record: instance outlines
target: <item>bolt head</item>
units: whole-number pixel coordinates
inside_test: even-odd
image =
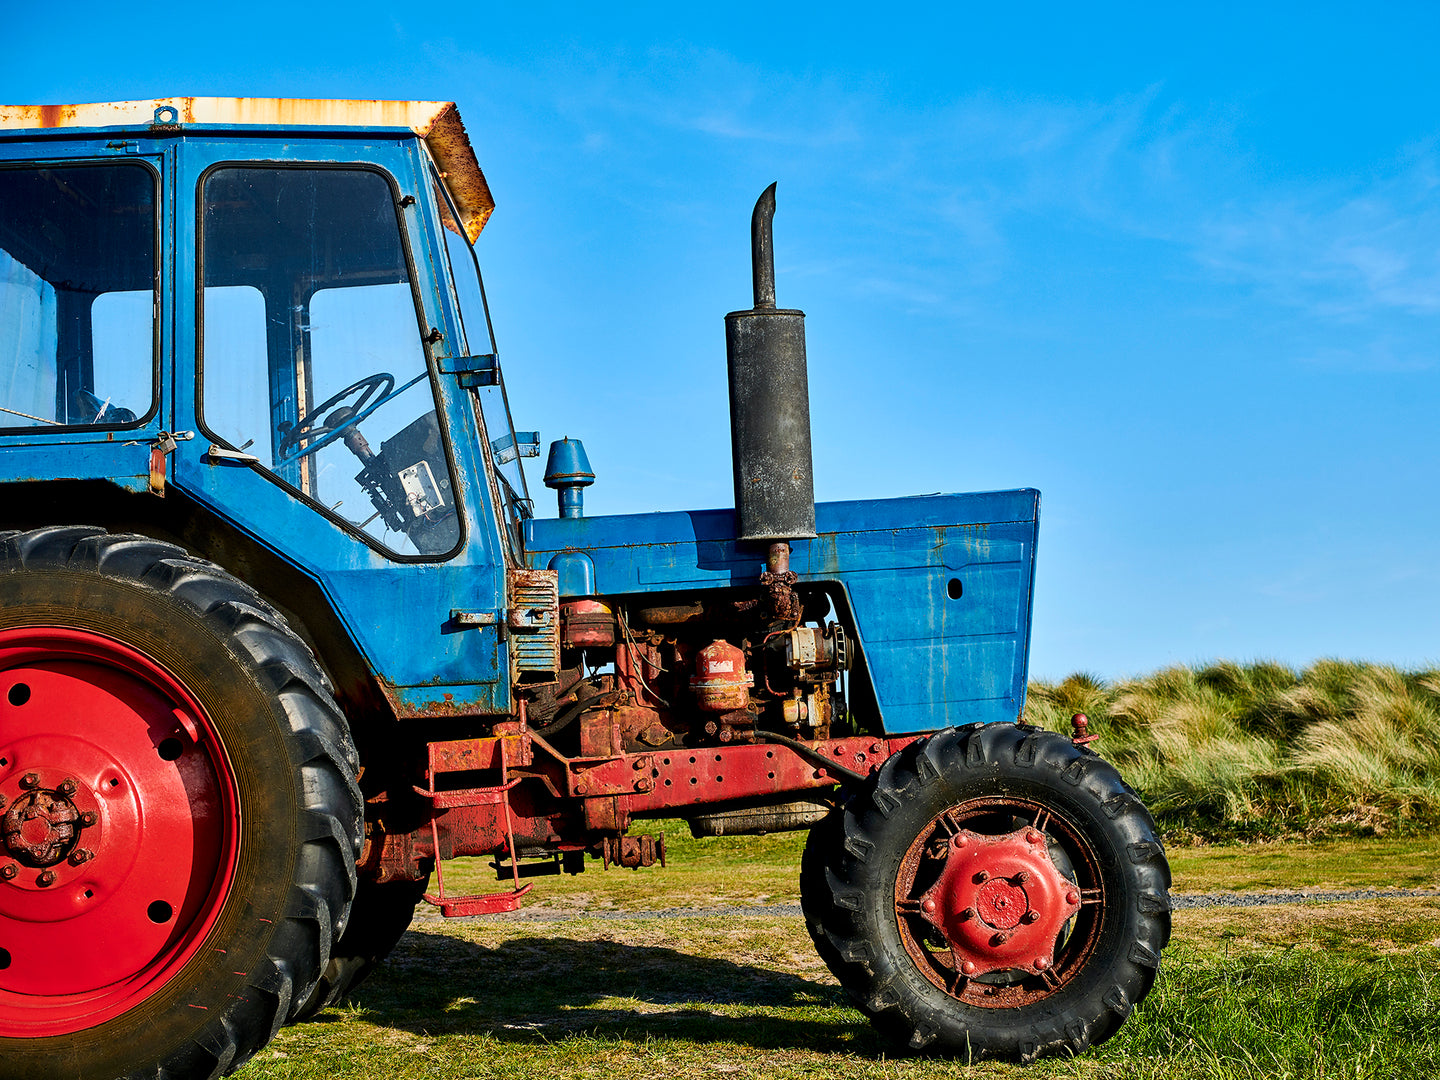
[[[990,874],[986,871],[982,870],[977,872],[973,875],[973,881],[977,884],[982,884],[990,879]]]
[[[1026,831],[1025,836],[1025,841],[1033,846],[1042,844],[1045,841],[1043,835],[1035,830],[1031,829]]]
[[[1065,900],[1068,905],[1074,906],[1078,906],[1080,902],[1080,897],[1077,891],[1071,890],[1066,893]]]
[[[1027,871],[1021,869],[1015,876],[1013,880],[1018,885],[1022,885],[1028,882],[1031,878],[1031,874]]]
[[[1031,924],[1039,920],[1039,913],[1033,910],[1028,910],[1022,915],[1021,919],[1022,923]]]
[[[968,841],[966,836],[962,833],[954,836],[950,842],[956,849],[965,847]]]
[[[11,863],[0,867],[0,880],[10,880],[17,876],[18,870],[15,864]]]
[[[34,773],[28,773],[21,777],[19,784],[21,788],[29,790],[38,787],[39,783],[38,775]]]
[[[937,906],[935,900],[932,898],[928,898],[921,902],[921,909],[928,914],[933,914],[936,910]]]
[[[998,947],[1005,944],[1009,939],[1011,935],[1007,933],[997,933],[990,938],[990,945],[993,947]]]
[[[58,785],[57,790],[59,793],[67,797],[73,795],[77,789],[76,781],[72,778],[67,777]]]
[[[974,974],[976,970],[976,966],[973,962],[966,960],[961,965],[961,971],[963,974],[970,975]]]
[[[1046,969],[1050,966],[1050,962],[1045,956],[1040,956],[1035,959],[1033,963],[1034,970],[1041,971]]]
[[[93,811],[83,811],[80,816],[80,822],[82,826],[93,826],[98,821],[97,814]]]
[[[80,866],[94,857],[91,851],[83,849],[77,849],[70,854],[67,861],[73,866]]]
[[[40,873],[37,878],[37,884],[42,887],[47,887],[53,884],[56,879],[54,872],[49,870],[45,870]]]

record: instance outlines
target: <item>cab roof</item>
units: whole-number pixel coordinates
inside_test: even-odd
[[[459,209],[465,233],[475,241],[495,205],[454,102],[268,98],[173,97],[130,101],[57,105],[0,106],[0,130],[41,130],[124,127],[166,131],[185,124],[269,127],[407,128],[424,139]]]

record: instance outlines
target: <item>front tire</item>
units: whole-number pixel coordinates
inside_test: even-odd
[[[842,817],[813,831],[802,882],[802,902],[820,953],[857,1005],[884,1034],[913,1051],[1030,1061],[1044,1054],[1082,1051],[1107,1039],[1151,988],[1170,931],[1169,870],[1152,818],[1108,763],[1059,735],[1012,724],[991,724],[941,732],[894,755],[845,806]]]
[[[112,1080],[116,1077],[214,1078],[235,1069],[267,1042],[309,995],[349,914],[361,828],[356,751],[311,651],[255,592],[219,568],[147,537],[111,535],[90,527],[0,534],[0,793],[7,807],[0,839],[0,1055],[6,1074],[34,1080]]]

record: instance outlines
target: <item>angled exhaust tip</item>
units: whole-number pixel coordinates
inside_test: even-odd
[[[726,314],[727,351],[738,539],[774,543],[816,536],[807,370],[803,311],[776,308],[772,221],[775,210],[776,183],[765,189],[754,207],[751,226],[754,308]]]
[[[771,184],[760,196],[753,210],[751,226],[753,293],[755,310],[773,310],[776,306],[776,296],[773,242],[773,219],[776,207],[776,194],[778,181]]]

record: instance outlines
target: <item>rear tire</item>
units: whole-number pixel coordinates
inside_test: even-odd
[[[1004,722],[942,732],[910,745],[888,760],[844,808],[842,818],[816,826],[802,871],[802,904],[819,952],[854,1001],[883,1033],[909,1051],[1028,1061],[1045,1054],[1078,1053],[1109,1038],[1150,989],[1170,933],[1169,869],[1150,814],[1109,764],[1060,735]]]
[[[324,677],[308,648],[255,592],[221,569],[155,539],[69,527],[0,534],[0,792],[8,809],[0,844],[0,1054],[5,1074],[35,1080],[112,1080],[117,1077],[198,1080],[229,1073],[262,1047],[309,996],[348,917],[362,827],[356,751]]]
[[[343,1000],[390,954],[412,922],[414,910],[424,895],[428,881],[397,881],[378,884],[362,878],[358,886],[348,925],[332,949],[329,961],[321,978],[306,1003],[296,1014],[296,1020],[308,1019],[329,1006]]]

